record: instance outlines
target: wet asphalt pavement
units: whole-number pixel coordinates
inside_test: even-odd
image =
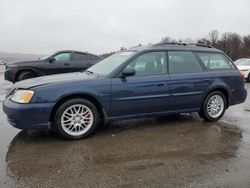
[[[24,132],[11,127],[7,122],[1,108],[0,113],[0,187],[120,187],[250,187],[250,96],[244,104],[230,107],[222,120],[214,123],[203,122],[195,113],[146,119],[123,121],[111,123],[87,139],[76,141],[63,141],[51,132]],[[9,83],[0,79],[0,102],[10,85]],[[250,84],[246,85],[250,94]]]

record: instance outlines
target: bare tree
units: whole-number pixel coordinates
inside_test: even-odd
[[[219,32],[217,30],[213,30],[209,32],[208,35],[208,39],[210,42],[210,43],[212,46],[216,46],[218,42],[219,38]]]
[[[242,44],[242,40],[240,35],[236,33],[228,32],[227,32],[223,34],[221,40],[218,41],[218,48],[223,50],[225,52],[234,60],[235,60],[240,57],[241,57]]]
[[[244,57],[248,57],[249,59],[250,55],[250,35],[246,35],[248,36],[244,36],[242,40],[243,42],[242,47],[243,45],[242,50],[242,54]]]
[[[174,43],[177,41],[167,36],[163,38],[162,37],[161,43]]]
[[[211,45],[211,43],[207,38],[203,37],[203,38],[197,40],[197,43],[200,44]]]

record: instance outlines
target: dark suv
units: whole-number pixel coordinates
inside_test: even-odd
[[[5,79],[14,83],[15,82],[26,79],[47,75],[63,73],[74,72],[87,69],[101,60],[100,56],[84,52],[74,51],[60,51],[48,57],[33,61],[15,62],[6,64]]]
[[[13,86],[12,90],[8,95],[3,103],[3,108],[8,117],[9,122],[14,126],[21,129],[46,129],[53,128],[61,136],[67,139],[77,139],[85,137],[94,131],[101,121],[106,122],[110,120],[118,120],[123,119],[156,116],[186,112],[198,112],[201,117],[208,121],[217,121],[222,117],[225,111],[229,106],[245,102],[247,92],[244,86],[244,77],[230,60],[223,52],[212,47],[178,43],[176,44],[159,44],[144,48],[138,48],[120,52],[113,55],[105,59],[83,72],[65,74],[41,77],[20,82]]]

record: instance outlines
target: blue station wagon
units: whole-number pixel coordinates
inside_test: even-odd
[[[78,139],[83,138],[91,134],[101,122],[105,122],[112,120],[158,116],[186,112],[198,112],[201,118],[207,121],[217,121],[222,117],[225,111],[229,106],[245,102],[247,92],[244,86],[244,77],[227,56],[221,51],[212,47],[203,45],[178,43],[174,44],[161,43],[146,47],[141,47],[119,52],[105,59],[83,72],[71,73],[40,77],[18,82],[13,87],[3,103],[3,110],[7,115],[9,123],[17,128],[26,130],[53,129],[62,137],[66,139]]]

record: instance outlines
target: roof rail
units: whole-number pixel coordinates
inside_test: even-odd
[[[173,45],[188,46],[195,46],[200,47],[213,48],[213,46],[209,45],[202,44],[198,43],[186,43],[172,42],[160,42],[162,43],[157,43],[152,46],[156,46],[169,45]]]

